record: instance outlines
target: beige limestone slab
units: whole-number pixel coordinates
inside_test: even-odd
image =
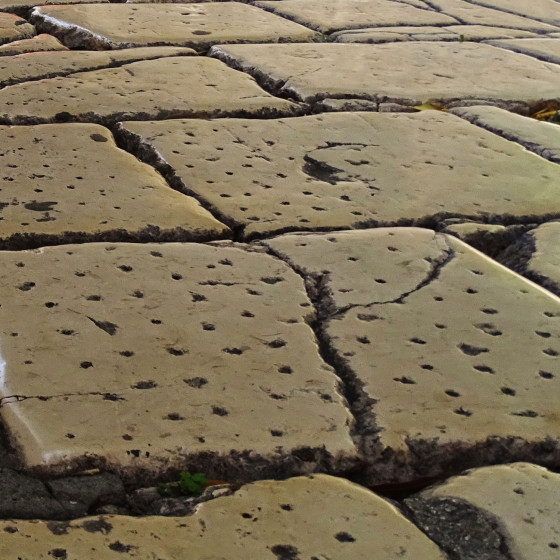
[[[405,477],[415,471],[427,476],[440,472],[443,465],[465,460],[492,461],[492,446],[497,444],[502,462],[505,458],[539,453],[535,443],[548,440],[548,448],[541,454],[552,462],[559,456],[560,425],[557,406],[560,392],[560,299],[502,266],[453,237],[415,228],[381,228],[373,230],[319,234],[294,234],[266,242],[294,266],[320,278],[324,299],[317,304],[327,318],[323,324],[323,337],[351,384],[354,379],[364,396],[355,402],[356,412],[366,426],[365,443],[375,458],[381,456],[393,466],[373,465],[374,476]]]
[[[438,12],[414,7],[410,5],[386,0],[275,0],[271,1],[259,1],[254,4],[324,33],[331,33],[338,30],[365,27],[400,25],[432,25],[456,23],[454,19]]]
[[[0,46],[0,56],[11,56],[33,52],[60,51],[67,51],[68,49],[63,45],[53,36],[46,34],[41,34],[30,39],[24,39],[16,41]]]
[[[296,105],[288,101],[274,97],[262,90],[250,76],[231,69],[217,60],[200,57],[170,57],[163,59],[135,62],[118,67],[86,72],[10,86],[0,90],[0,118],[15,124],[30,124],[60,120],[79,120],[105,122],[137,118],[216,117],[237,113],[252,115],[267,115],[290,114],[298,109]]]
[[[538,58],[542,60],[559,64],[560,62],[560,38],[534,38],[532,39],[516,39],[491,41],[493,45]]]
[[[186,239],[227,235],[228,228],[216,220],[193,199],[171,189],[158,173],[129,154],[117,148],[109,130],[97,125],[83,124],[60,124],[25,127],[0,127],[3,142],[0,151],[0,242],[3,248],[10,247],[23,248],[31,244],[102,238],[118,235],[132,239],[158,239],[160,235],[171,237],[178,235]]]
[[[40,2],[32,0],[0,0],[0,11],[23,12],[39,5],[66,4],[89,3],[87,4],[102,3],[106,3],[110,0],[40,0]]]
[[[0,13],[0,44],[32,37],[36,34],[35,27],[27,22],[26,20],[12,14]]]
[[[212,47],[211,54],[255,76],[275,90],[308,101],[329,97],[358,97],[383,101],[399,101],[412,105],[430,100],[445,104],[448,100],[465,99],[478,99],[533,102],[557,97],[560,86],[560,67],[484,44],[464,43],[417,42],[412,50],[405,42],[375,45],[345,44],[228,45]],[[493,80],[479,80],[481,65]]]
[[[206,469],[222,469],[219,478],[238,472],[245,479],[253,477],[252,470],[283,463],[283,472],[312,472],[323,449],[325,462],[340,467],[357,453],[349,433],[352,419],[338,390],[339,380],[321,358],[313,332],[305,320],[313,312],[301,279],[286,264],[267,255],[238,248],[197,244],[89,244],[1,254],[0,350],[3,362],[1,416],[26,465],[62,471],[88,459],[129,474],[141,470],[156,473],[169,467],[184,468],[186,462],[205,452]],[[295,448],[312,448],[306,460],[285,459]]]
[[[5,56],[0,59],[0,86],[4,87],[12,84],[71,74],[84,71],[110,67],[129,62],[174,56],[195,54],[194,50],[184,47],[142,47],[138,48],[116,51],[91,52],[85,51],[58,51],[43,53],[29,53],[11,56]],[[4,47],[9,50],[10,43]]]
[[[65,551],[69,560],[96,555],[108,559],[120,560],[125,552],[133,558],[168,560],[186,558],[190,560],[259,558],[266,559],[326,558],[356,560],[367,558],[371,560],[444,560],[444,556],[434,543],[401,514],[396,507],[367,490],[346,480],[318,474],[311,477],[298,477],[283,481],[266,480],[243,486],[232,495],[217,498],[200,504],[190,517],[143,517],[109,516],[93,517],[67,522],[21,521],[0,521],[0,528],[4,529],[0,549],[5,559],[17,555],[20,560],[33,560],[55,556],[52,551]]]
[[[162,169],[171,167],[177,180],[243,229],[245,237],[291,229],[344,228],[372,223],[394,223],[404,220],[420,221],[430,216],[454,214],[484,217],[506,215],[517,216],[546,215],[560,212],[556,165],[529,153],[522,147],[472,125],[455,116],[435,111],[414,113],[336,113],[266,121],[231,119],[217,121],[181,120],[154,122],[126,122],[123,128],[152,153],[154,163]]]
[[[527,234],[533,239],[535,250],[530,257],[525,268],[530,274],[547,280],[555,285],[558,291],[560,291],[560,222],[550,222],[539,226]]]
[[[515,463],[475,469],[468,471],[462,475],[448,479],[443,484],[420,493],[419,497],[427,499],[433,498],[452,497],[464,500],[475,507],[480,508],[494,516],[509,552],[513,560],[533,560],[537,558],[545,560],[557,560],[560,543],[560,475],[544,468],[530,463]]]
[[[485,6],[506,12],[517,14],[536,20],[542,21],[553,25],[560,26],[560,7],[557,0],[536,0],[529,2],[525,0],[474,0],[473,3]]]
[[[509,140],[515,141],[541,156],[554,162],[560,163],[560,126],[554,123],[537,120],[506,111],[496,107],[483,106],[468,107],[453,109],[453,113],[458,115],[477,125],[485,128]]]
[[[204,2],[197,4],[140,4],[66,5],[35,8],[30,19],[43,30],[61,37],[62,41],[69,47],[89,49],[108,49],[155,45],[179,45],[205,49],[216,43],[306,41],[319,38],[317,33],[307,28],[249,5],[236,2]]]

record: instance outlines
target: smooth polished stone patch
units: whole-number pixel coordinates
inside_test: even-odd
[[[225,116],[235,113],[262,116],[288,114],[296,111],[297,107],[288,101],[276,98],[262,90],[250,76],[231,69],[219,61],[203,57],[171,57],[167,58],[136,62],[118,67],[85,72],[7,87],[0,91],[0,119],[15,124],[30,124],[71,120],[103,122],[140,118],[214,117]]]
[[[339,391],[339,379],[321,359],[313,332],[305,320],[313,312],[300,277],[282,262],[267,255],[238,248],[197,244],[103,244],[95,243],[0,254],[0,345],[3,364],[1,383],[2,417],[12,442],[20,450],[25,465],[59,472],[89,461],[133,475],[140,470],[155,475],[164,468],[182,468],[202,453],[206,473],[214,471],[214,478],[237,475],[247,480],[282,465],[283,473],[311,472],[320,459],[335,468],[345,468],[357,453],[349,432],[353,420]]]
[[[362,424],[365,448],[372,454],[372,479],[402,480],[414,475],[433,476],[458,462],[491,460],[498,451],[502,461],[522,456],[555,462],[560,456],[560,426],[558,420],[560,333],[560,299],[502,266],[453,237],[417,228],[380,228],[375,230],[288,235],[265,242],[281,257],[306,275],[315,277],[323,295],[316,304],[323,316],[322,335],[333,359],[346,374],[346,383],[355,384],[357,395],[353,408]]]
[[[534,39],[517,39],[493,41],[490,43],[495,46],[500,47],[531,56],[533,56],[539,59],[558,64],[560,63],[560,38],[538,38]]]
[[[368,225],[446,218],[450,215],[487,217],[512,216],[542,216],[560,212],[556,165],[528,153],[522,147],[472,125],[455,116],[435,111],[414,113],[335,113],[278,120],[230,119],[217,121],[179,120],[156,122],[125,122],[122,129],[151,154],[155,165],[174,172],[178,187],[184,186],[204,199],[223,217],[233,221],[246,237],[295,229],[346,228]]]
[[[306,41],[320,37],[316,32],[252,6],[235,2],[206,2],[181,4],[121,4],[52,6],[35,8],[30,20],[46,31],[61,37],[66,46],[76,48],[103,49],[126,48],[138,46],[161,45],[180,45],[203,49],[217,43]]]
[[[373,45],[328,43],[318,44],[247,45],[214,46],[209,53],[231,65],[258,77],[261,82],[283,95],[289,95],[310,102],[329,97],[356,97],[386,102],[393,101],[415,105],[431,100],[443,104],[460,99],[482,99],[490,101],[521,101],[531,103],[545,99],[556,99],[560,86],[560,66],[543,62],[485,44],[436,42],[416,42],[413,48],[403,42]],[[479,80],[482,65],[492,80]]]
[[[413,7],[407,4],[399,3],[388,0],[346,0],[343,4],[338,0],[274,0],[272,1],[257,1],[256,5],[325,33],[330,33],[337,30],[374,26],[409,25],[432,25],[456,23],[455,19],[437,12]]]
[[[36,34],[35,27],[27,22],[26,20],[12,14],[0,13],[0,44],[32,37]]]
[[[17,556],[20,560],[54,557],[81,558],[96,555],[108,560],[121,560],[124,553],[140,560],[188,558],[194,560],[226,558],[230,560],[263,559],[344,558],[350,560],[398,558],[404,560],[441,560],[445,558],[434,543],[401,514],[395,506],[365,489],[346,480],[318,474],[311,477],[299,477],[281,481],[266,480],[243,486],[232,495],[220,497],[200,504],[192,515],[185,517],[161,517],[96,516],[64,523],[57,522],[9,520],[0,522],[3,537],[0,543],[0,552],[5,558]]]
[[[63,45],[53,36],[46,34],[42,34],[29,39],[24,39],[16,41],[0,46],[0,56],[11,56],[25,53],[36,52],[59,51],[67,51],[68,49]]]
[[[83,124],[61,124],[24,127],[0,127],[2,142],[0,150],[0,241],[2,248],[24,248],[32,245],[94,239],[159,239],[161,235],[168,238],[195,239],[226,236],[229,229],[214,218],[193,199],[171,189],[158,173],[129,154],[117,148],[109,130],[97,125]]]
[[[553,25],[560,26],[560,9],[557,0],[532,0],[530,3],[525,0],[476,0],[476,4],[482,5],[499,10],[517,14],[536,20],[542,21]]]

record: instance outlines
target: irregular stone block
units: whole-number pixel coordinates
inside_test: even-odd
[[[542,21],[553,25],[560,26],[560,12],[557,0],[535,0],[529,3],[524,0],[476,0],[476,4],[485,6],[506,12],[517,14],[536,20]]]
[[[301,279],[285,264],[269,256],[237,248],[192,244],[85,244],[14,253],[0,253],[0,315],[3,370],[0,411],[6,427],[26,466],[55,472],[104,464],[131,477],[138,473],[157,475],[169,468],[184,468],[188,461],[219,479],[231,477],[243,480],[272,475],[280,469],[283,474],[309,472],[319,463],[345,469],[357,454],[349,430],[353,421],[338,390],[339,379],[320,357],[312,329],[305,322],[312,309]]]
[[[538,58],[539,59],[558,64],[560,61],[560,38],[536,38],[534,39],[518,39],[491,41],[493,45]]]
[[[130,240],[167,239],[184,239],[219,238],[227,235],[228,229],[214,218],[193,199],[171,189],[162,177],[148,165],[141,163],[129,154],[117,148],[109,130],[97,125],[60,124],[29,127],[0,127],[2,138],[0,165],[0,247],[19,249],[42,244],[117,238]]]
[[[42,34],[30,39],[24,39],[16,41],[0,46],[0,56],[10,56],[32,52],[61,51],[67,51],[68,49],[63,45],[53,36],[46,34]]]
[[[283,95],[289,95],[309,102],[328,97],[357,97],[385,102],[396,101],[410,105],[415,105],[431,100],[443,105],[461,99],[484,99],[490,101],[521,101],[529,103],[556,98],[560,87],[560,68],[556,65],[535,60],[485,44],[463,43],[417,42],[412,50],[405,42],[374,45],[326,43],[319,44],[251,45],[214,46],[209,53],[237,68],[252,74],[268,87]],[[481,66],[492,76],[492,80],[479,80]]]
[[[347,228],[368,225],[401,223],[406,220],[418,223],[460,215],[497,219],[501,216],[542,216],[560,213],[556,165],[527,153],[525,149],[451,115],[434,110],[414,113],[337,113],[268,121],[233,119],[214,121],[193,120],[154,122],[125,122],[122,129],[129,134],[131,147],[152,153],[152,162],[168,173],[172,170],[177,189],[183,185],[203,198],[225,220],[249,238],[262,234],[304,228]]]
[[[451,468],[489,461],[505,461],[523,457],[555,464],[560,457],[560,433],[557,419],[560,324],[560,299],[519,276],[453,237],[413,228],[385,228],[375,230],[321,234],[292,234],[265,243],[299,270],[318,278],[318,307],[323,320],[322,341],[347,382],[356,388],[353,406],[366,447],[372,458],[371,479],[403,480],[412,476],[432,476]]]
[[[411,25],[432,25],[458,23],[455,19],[437,12],[423,9],[419,9],[409,5],[386,0],[347,0],[342,4],[337,0],[307,0],[303,3],[299,0],[274,0],[272,1],[257,1],[256,5],[264,8],[324,33],[330,33],[336,30],[372,26]]]
[[[207,2],[198,4],[191,3],[183,4],[134,4],[66,5],[35,8],[30,19],[43,30],[58,36],[68,47],[88,49],[108,49],[155,45],[178,45],[206,49],[212,44],[221,43],[306,41],[316,39],[321,36],[307,28],[268,13],[253,6],[234,2]]]
[[[72,120],[109,123],[127,119],[151,119],[186,117],[217,117],[235,114],[263,116],[289,114],[298,111],[297,106],[291,102],[273,97],[260,88],[251,77],[233,70],[216,60],[200,57],[173,57],[127,64],[119,67],[80,73],[11,86],[0,90],[0,120],[15,124],[31,124]]]
[[[0,44],[23,39],[29,38],[35,35],[35,27],[27,22],[26,20],[12,14],[0,13]]]
[[[94,550],[108,560],[121,560],[125,551],[140,560],[156,558],[188,558],[194,560],[225,558],[232,560],[252,558],[274,558],[281,560],[304,558],[332,558],[384,560],[397,557],[403,560],[445,560],[437,546],[400,513],[397,508],[365,489],[342,479],[321,475],[306,478],[300,477],[282,481],[261,481],[242,487],[232,495],[217,498],[199,505],[193,515],[186,517],[144,517],[108,516],[92,517],[63,524],[51,522],[0,521],[2,536],[0,552],[6,558],[16,555],[22,560],[34,560],[40,557],[87,557]]]

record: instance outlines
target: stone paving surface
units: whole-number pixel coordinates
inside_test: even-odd
[[[0,557],[10,560],[109,558],[315,560],[476,560],[554,560],[559,557],[560,429],[560,154],[560,1],[554,0],[267,0],[187,2],[128,2],[0,0]]]

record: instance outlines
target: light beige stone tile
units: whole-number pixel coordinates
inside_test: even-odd
[[[424,499],[453,497],[460,499],[491,514],[497,521],[499,530],[504,536],[511,557],[515,560],[533,560],[537,558],[544,560],[557,560],[560,546],[560,507],[560,475],[544,468],[530,463],[515,463],[507,465],[500,465],[470,470],[461,476],[451,478],[441,485],[422,492],[419,496]]]
[[[46,34],[42,34],[30,39],[24,39],[16,41],[0,46],[0,56],[11,56],[24,53],[54,51],[67,51],[68,49],[63,45],[53,36]]]
[[[66,240],[83,240],[120,234],[121,238],[128,235],[130,239],[159,239],[159,235],[173,236],[180,235],[183,239],[220,236],[227,234],[228,228],[216,220],[193,199],[171,189],[158,173],[129,154],[117,148],[109,130],[98,125],[60,124],[25,127],[0,127],[2,138],[0,165],[1,186],[0,199],[0,237],[3,248],[12,247],[24,248],[30,243],[48,243]]]
[[[531,56],[557,64],[560,63],[560,38],[536,38],[532,39],[518,39],[491,41],[493,45]]]
[[[27,21],[13,14],[0,13],[0,44],[23,39],[29,38],[35,35],[35,27],[27,22]]]
[[[473,3],[481,5],[511,13],[518,14],[536,20],[542,21],[553,25],[560,26],[560,9],[557,0],[536,0],[529,2],[525,0],[474,0]]]
[[[200,57],[170,57],[168,58],[137,62],[114,68],[76,73],[66,77],[60,77],[10,86],[0,91],[1,119],[16,124],[30,124],[68,119],[103,122],[139,118],[162,118],[196,116],[216,117],[238,112],[255,115],[288,114],[297,111],[297,106],[285,100],[276,98],[262,90],[250,76],[232,70],[217,60]]]
[[[243,229],[244,236],[306,228],[344,228],[371,223],[395,223],[401,220],[421,220],[442,214],[485,217],[506,214],[513,216],[544,215],[560,211],[556,165],[527,152],[522,147],[472,125],[452,115],[435,111],[414,113],[333,113],[306,117],[265,121],[234,119],[216,121],[180,120],[157,122],[126,122],[123,128],[150,148],[160,162],[172,167],[178,179]]]
[[[67,4],[72,4],[85,3],[89,4],[98,3],[108,3],[110,0],[40,0],[40,3],[36,0],[0,0],[0,11],[19,12],[23,12],[38,5]]]
[[[560,67],[483,44],[463,43],[417,42],[412,50],[405,42],[378,45],[344,44],[229,45],[213,47],[210,53],[236,67],[255,75],[280,92],[308,101],[329,97],[357,97],[387,101],[398,101],[414,105],[430,100],[444,103],[448,100],[465,99],[478,99],[533,102],[557,97],[560,84]],[[493,80],[479,80],[481,65]]]
[[[61,37],[64,43],[69,47],[103,49],[166,44],[188,46],[204,49],[215,43],[302,41],[313,40],[320,36],[316,32],[280,17],[275,16],[253,6],[234,2],[206,2],[198,4],[121,4],[52,6],[35,8],[30,19],[43,30]]]
[[[534,239],[535,250],[528,261],[525,269],[532,275],[545,279],[551,282],[556,286],[558,291],[560,291],[560,222],[552,222],[541,225],[527,234]]]
[[[456,23],[453,18],[434,11],[419,9],[409,5],[388,0],[275,0],[271,1],[257,1],[256,5],[318,30],[324,33],[330,33],[337,30],[364,27],[407,25],[432,25]]]
[[[124,516],[91,517],[66,523],[35,521],[0,521],[0,528],[4,529],[0,551],[6,559],[17,554],[21,560],[31,560],[53,556],[53,550],[65,551],[69,560],[101,553],[103,558],[120,560],[125,552],[137,559],[154,559],[168,560],[187,557],[193,560],[227,558],[231,560],[253,558],[344,558],[350,560],[387,560],[397,558],[404,560],[444,560],[444,556],[433,543],[392,505],[365,489],[345,480],[323,475],[315,475],[309,478],[299,477],[283,481],[260,481],[242,487],[233,494],[200,504],[192,516],[176,518],[164,517],[133,518]]]
[[[3,420],[26,465],[56,470],[70,469],[86,457],[129,474],[141,470],[156,473],[170,466],[179,468],[199,453],[206,453],[206,464],[226,472],[237,472],[249,479],[254,461],[257,469],[282,462],[284,472],[308,472],[316,468],[316,460],[285,459],[296,448],[312,448],[308,455],[332,454],[324,460],[339,467],[357,454],[349,432],[352,419],[337,388],[340,381],[320,357],[314,334],[304,319],[313,312],[301,279],[286,264],[260,252],[249,252],[241,248],[192,244],[88,244],[0,254],[1,350],[3,364],[1,386]]]
[[[560,333],[560,299],[509,270],[451,236],[413,228],[382,229],[324,234],[296,234],[266,242],[297,267],[322,278],[322,293],[330,296],[318,306],[325,314],[343,310],[322,325],[325,338],[351,383],[354,378],[365,394],[355,402],[359,416],[368,427],[374,414],[375,430],[365,432],[365,442],[376,458],[379,452],[387,461],[394,454],[391,468],[374,464],[375,476],[408,477],[416,468],[425,476],[436,473],[459,453],[481,462],[497,440],[502,458],[523,452],[524,442],[529,442],[524,453],[537,453],[535,443],[550,438],[552,449],[542,453],[552,460],[560,454],[554,443],[560,436],[558,417]],[[369,279],[369,284],[356,276]]]

